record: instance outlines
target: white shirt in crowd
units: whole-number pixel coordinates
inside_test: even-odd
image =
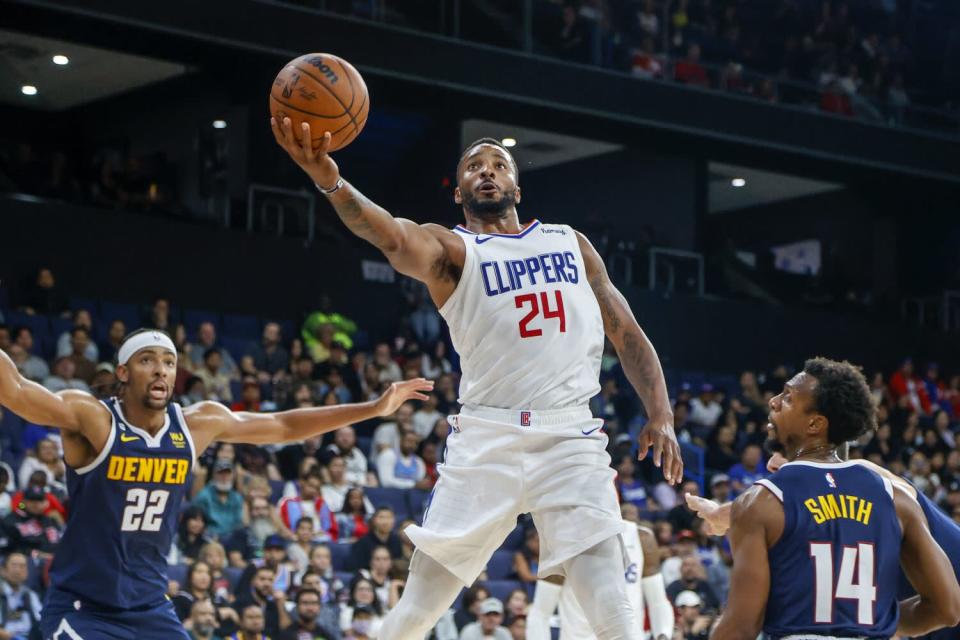
[[[426,476],[425,462],[414,453],[406,459],[393,449],[388,449],[380,454],[377,460],[377,468],[381,486],[385,488],[412,488]],[[404,467],[410,472],[407,476],[403,474]]]

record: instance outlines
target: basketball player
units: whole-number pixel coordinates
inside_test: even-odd
[[[932,537],[944,551],[951,562],[956,579],[960,583],[960,526],[926,496],[915,488],[910,482],[887,469],[863,459],[849,460],[865,467],[886,478],[898,489],[917,500],[922,510]],[[695,511],[705,521],[708,533],[712,535],[725,535],[730,525],[730,513],[732,502],[720,505],[713,501],[687,494],[686,498],[688,506]],[[960,626],[936,631],[929,635],[929,640],[944,640],[960,638]],[[915,596],[916,592],[901,570],[900,587],[898,598],[903,599]],[[776,472],[787,461],[781,452],[775,452],[769,461],[767,467],[770,472]],[[837,451],[841,458],[847,458],[845,445]]]
[[[638,627],[643,629],[645,609],[650,611],[651,633],[653,640],[668,640],[673,637],[674,621],[674,611],[667,596],[663,579],[660,570],[661,559],[659,546],[653,531],[636,523],[638,515],[635,505],[625,504],[620,507],[624,520],[622,534],[629,562],[624,576],[628,597],[638,619]],[[552,637],[548,621],[559,604],[560,640],[592,640],[596,637],[592,632],[586,617],[571,589],[565,586],[563,578],[555,575],[538,581],[534,598],[527,616],[527,640],[548,640]]]
[[[378,247],[397,271],[424,282],[448,326],[463,369],[460,391],[461,413],[452,417],[446,457],[423,524],[405,529],[417,549],[402,598],[385,619],[381,638],[421,640],[452,603],[462,587],[473,583],[494,551],[514,527],[518,513],[531,512],[541,537],[539,576],[565,575],[599,639],[641,637],[624,588],[622,526],[602,421],[592,419],[587,401],[599,391],[598,377],[605,332],[616,349],[625,372],[641,398],[650,419],[640,436],[641,459],[652,446],[654,464],[661,465],[668,483],[682,479],[682,463],[672,424],[672,413],[658,356],[622,297],[609,280],[600,257],[584,236],[567,226],[532,222],[521,226],[516,208],[521,198],[516,163],[507,149],[491,138],[471,143],[460,158],[454,200],[463,207],[466,224],[452,229],[395,218],[341,178],[337,165],[328,154],[330,135],[314,151],[308,123],[302,123],[302,143],[297,142],[289,119],[270,121],[276,140],[325,195],[349,230]]]
[[[841,461],[836,449],[876,425],[871,393],[860,371],[848,363],[819,358],[806,361],[805,370],[787,382],[782,393],[771,400],[768,429],[781,446],[788,462],[769,478],[760,480],[734,502],[731,513],[730,539],[734,558],[728,605],[711,638],[755,638],[761,629],[771,637],[889,638],[896,633],[912,636],[957,623],[960,618],[960,591],[944,552],[931,537],[919,504],[886,478],[856,463]],[[900,563],[919,595],[898,605],[896,597]]]
[[[0,404],[32,423],[57,427],[61,430],[71,507],[67,525],[50,570],[51,584],[42,613],[41,628],[45,640],[166,640],[187,637],[164,593],[167,589],[166,560],[196,456],[215,440],[234,443],[266,444],[305,439],[352,423],[392,413],[404,402],[414,398],[427,400],[423,392],[432,389],[432,382],[419,379],[394,384],[378,401],[267,414],[235,413],[214,402],[202,402],[183,409],[171,401],[177,369],[177,354],[171,339],[157,330],[141,330],[128,335],[118,349],[116,375],[121,385],[117,396],[101,402],[85,392],[70,389],[56,394],[22,377],[9,357],[0,351]]]

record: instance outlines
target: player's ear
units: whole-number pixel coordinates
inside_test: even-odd
[[[454,199],[455,203],[459,205],[464,203],[463,202],[461,191],[458,185],[454,190]]]
[[[518,184],[515,189],[515,201],[516,203],[520,203],[521,199],[521,189]]]
[[[807,431],[811,435],[815,435],[826,434],[828,426],[828,420],[821,414],[813,414],[810,419],[809,425]]]
[[[128,369],[126,365],[117,365],[115,372],[116,377],[119,382],[126,383],[129,381],[129,373]]]

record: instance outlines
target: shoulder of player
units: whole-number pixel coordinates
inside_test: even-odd
[[[898,489],[914,500],[917,500],[917,492],[916,488],[903,478],[897,475],[891,471],[865,459],[857,459],[856,463],[860,466],[873,472],[881,478],[889,481],[895,489]]]
[[[658,544],[657,542],[656,535],[654,531],[648,527],[638,524],[636,526],[637,530],[641,543],[649,543]]]
[[[217,402],[209,401],[202,401],[183,408],[183,415],[189,427],[194,428],[205,422],[212,420],[222,420],[231,418],[234,414],[229,408]]]
[[[101,422],[109,424],[112,419],[110,411],[100,400],[88,392],[74,389],[61,390],[55,394],[75,412],[82,428],[91,422]]]
[[[753,485],[734,500],[731,509],[731,523],[736,524],[738,519],[748,518],[752,520],[755,519],[762,522],[782,513],[782,504],[779,498],[765,485],[758,483]]]

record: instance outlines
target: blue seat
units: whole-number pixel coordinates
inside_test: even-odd
[[[128,332],[135,330],[141,326],[141,318],[136,305],[124,303],[107,302],[105,301],[100,304],[100,317],[101,323],[107,326],[115,320],[121,320],[125,325]]]
[[[411,489],[408,493],[408,500],[411,518],[418,524],[421,524],[431,497],[432,492],[419,489]]]
[[[180,585],[181,589],[185,588],[188,569],[188,565],[184,564],[177,564],[175,565],[168,565],[167,569],[168,579],[175,581]]]
[[[185,309],[183,312],[183,322],[189,335],[194,336],[201,323],[208,322],[213,324],[218,333],[220,332],[220,314],[214,311],[191,309]]]
[[[352,544],[334,543],[329,545],[331,551],[332,561],[332,566],[335,571],[343,571],[348,565],[352,547]]]
[[[231,566],[229,566],[224,569],[224,575],[228,581],[230,592],[235,594],[236,588],[243,573],[244,569]]]
[[[525,539],[525,535],[524,528],[518,524],[514,529],[507,537],[501,547],[501,549],[512,551],[516,551],[522,547]]]
[[[69,297],[69,303],[70,309],[74,311],[81,309],[87,310],[93,318],[97,318],[99,315],[99,304],[97,300],[91,298],[75,297]]]
[[[493,555],[487,565],[487,575],[490,580],[505,580],[509,575],[513,573],[513,556],[514,552],[509,550],[499,549]]]
[[[230,388],[232,396],[235,401],[239,401],[242,396],[242,381],[234,380],[230,380]]]
[[[511,592],[516,589],[523,589],[524,587],[521,582],[513,580],[487,580],[484,584],[487,588],[491,596],[496,598],[506,603]]]
[[[260,323],[258,318],[254,316],[245,315],[223,314],[222,332],[226,336],[248,340],[255,340],[260,337]]]
[[[369,461],[370,457],[370,452],[372,444],[372,437],[361,437],[357,436],[357,446],[361,451],[367,458]]]
[[[398,522],[409,518],[409,510],[407,499],[406,490],[402,489],[393,488],[371,487],[366,489],[366,495],[370,500],[374,507],[389,506],[395,513]]]
[[[46,339],[51,332],[48,317],[43,315],[31,315],[17,311],[10,311],[5,314],[6,322],[12,329],[21,326],[25,326],[29,328],[33,334],[35,341],[41,341]]]
[[[228,352],[238,364],[240,359],[249,351],[252,344],[252,341],[245,339],[226,337],[220,337],[219,342],[220,346]]]
[[[50,318],[51,335],[55,338],[59,338],[60,334],[70,331],[73,327],[73,322],[71,318],[54,317]],[[90,338],[96,340],[98,336],[92,335]]]
[[[28,559],[28,569],[27,586],[40,594],[43,590],[42,580],[43,574],[44,560],[36,559]]]
[[[354,579],[355,575],[354,573],[347,571],[335,571],[335,576],[349,589]]]
[[[270,503],[276,505],[282,499],[285,483],[283,480],[268,480],[271,488]]]

